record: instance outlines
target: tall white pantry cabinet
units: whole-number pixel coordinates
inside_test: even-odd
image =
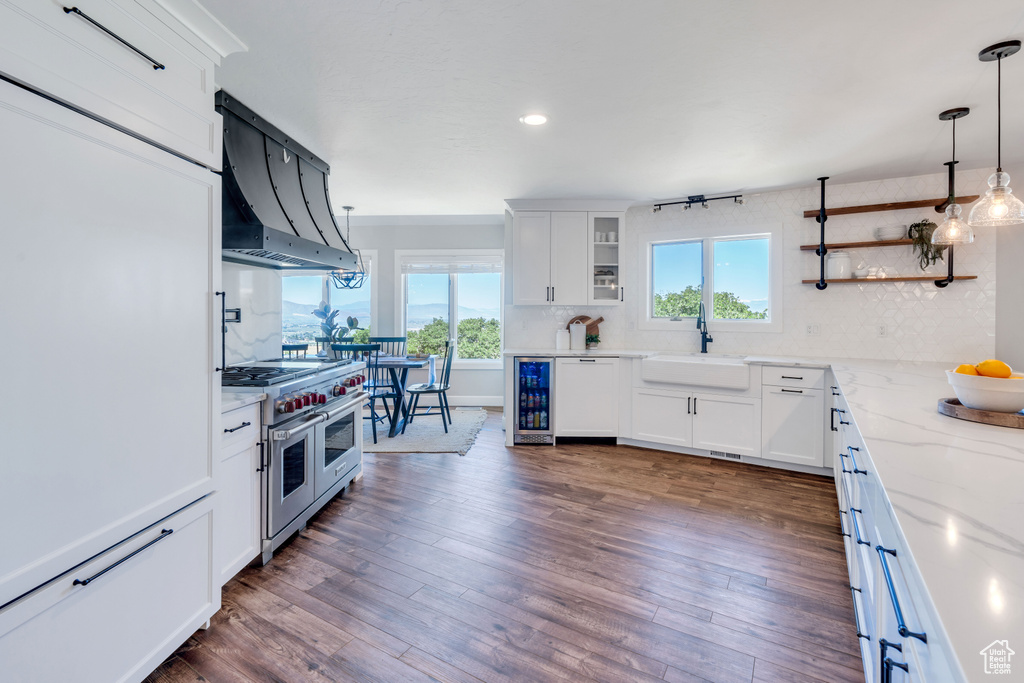
[[[213,70],[223,55],[245,47],[190,0],[88,0],[72,12],[50,0],[0,0],[0,128],[4,139],[0,184],[5,259],[0,278],[3,324],[0,352],[8,361],[0,414],[5,441],[0,459],[0,679],[15,681],[140,681],[220,607],[219,585],[214,574],[212,544],[214,468],[219,451],[220,347],[220,211],[221,126],[213,105]],[[121,38],[136,52],[98,28],[97,23]]]

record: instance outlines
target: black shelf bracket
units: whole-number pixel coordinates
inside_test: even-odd
[[[815,285],[818,290],[824,290],[827,286],[825,274],[826,265],[825,262],[825,257],[828,251],[825,242],[825,225],[827,218],[825,202],[825,184],[829,177],[819,177],[817,180],[821,183],[821,199],[819,216],[815,219],[820,225],[820,238],[819,245],[815,252],[820,257],[820,273],[819,280]]]
[[[953,272],[954,264],[954,245],[950,244],[947,249],[948,273],[946,278],[940,279],[934,281],[935,287],[944,288],[954,281],[954,276]]]

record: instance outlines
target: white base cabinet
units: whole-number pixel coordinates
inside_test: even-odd
[[[823,392],[819,389],[793,388],[766,386],[763,388],[762,409],[762,453],[764,457],[772,460],[824,468],[824,440],[823,436],[824,410]]]
[[[632,439],[751,457],[761,456],[761,402],[759,398],[719,395],[706,393],[643,388],[634,388],[632,400]]]
[[[554,430],[556,436],[616,437],[618,433],[619,358],[557,358],[555,365],[555,393]]]
[[[140,682],[220,608],[220,590],[213,580],[212,543],[212,497],[207,497],[64,575],[45,588],[0,612],[0,680],[11,681],[102,683]]]
[[[260,527],[261,519],[260,476],[261,446],[259,438],[261,431],[259,403],[224,413],[222,417],[224,432],[217,479],[214,556],[218,582],[221,587],[260,553]]]

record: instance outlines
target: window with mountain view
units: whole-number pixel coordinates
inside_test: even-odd
[[[349,316],[357,320],[356,329],[349,331],[357,343],[365,342],[370,333],[371,321],[371,291],[369,274],[359,289],[339,289],[332,282],[329,276],[321,274],[311,275],[299,275],[285,274],[282,278],[282,324],[283,344],[308,343],[310,353],[316,353],[316,339],[324,336],[321,326],[321,321],[313,312],[323,300],[330,308],[339,310],[336,320],[337,326],[347,326]],[[368,272],[371,267],[369,260],[363,256]]]
[[[500,254],[486,253],[447,255],[410,254],[402,256],[402,269],[405,285],[405,321],[408,351],[419,353],[443,354],[445,340],[457,340],[456,358],[463,360],[498,360],[501,352],[501,321],[502,279]]]
[[[697,316],[702,301],[709,319],[721,321],[770,321],[771,292],[770,265],[770,235],[720,237],[681,241],[650,242],[649,320],[676,321]]]

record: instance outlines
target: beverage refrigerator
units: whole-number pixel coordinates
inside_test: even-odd
[[[554,444],[553,390],[554,370],[554,359],[549,357],[516,357],[514,365],[515,371],[515,411],[514,444]]]

